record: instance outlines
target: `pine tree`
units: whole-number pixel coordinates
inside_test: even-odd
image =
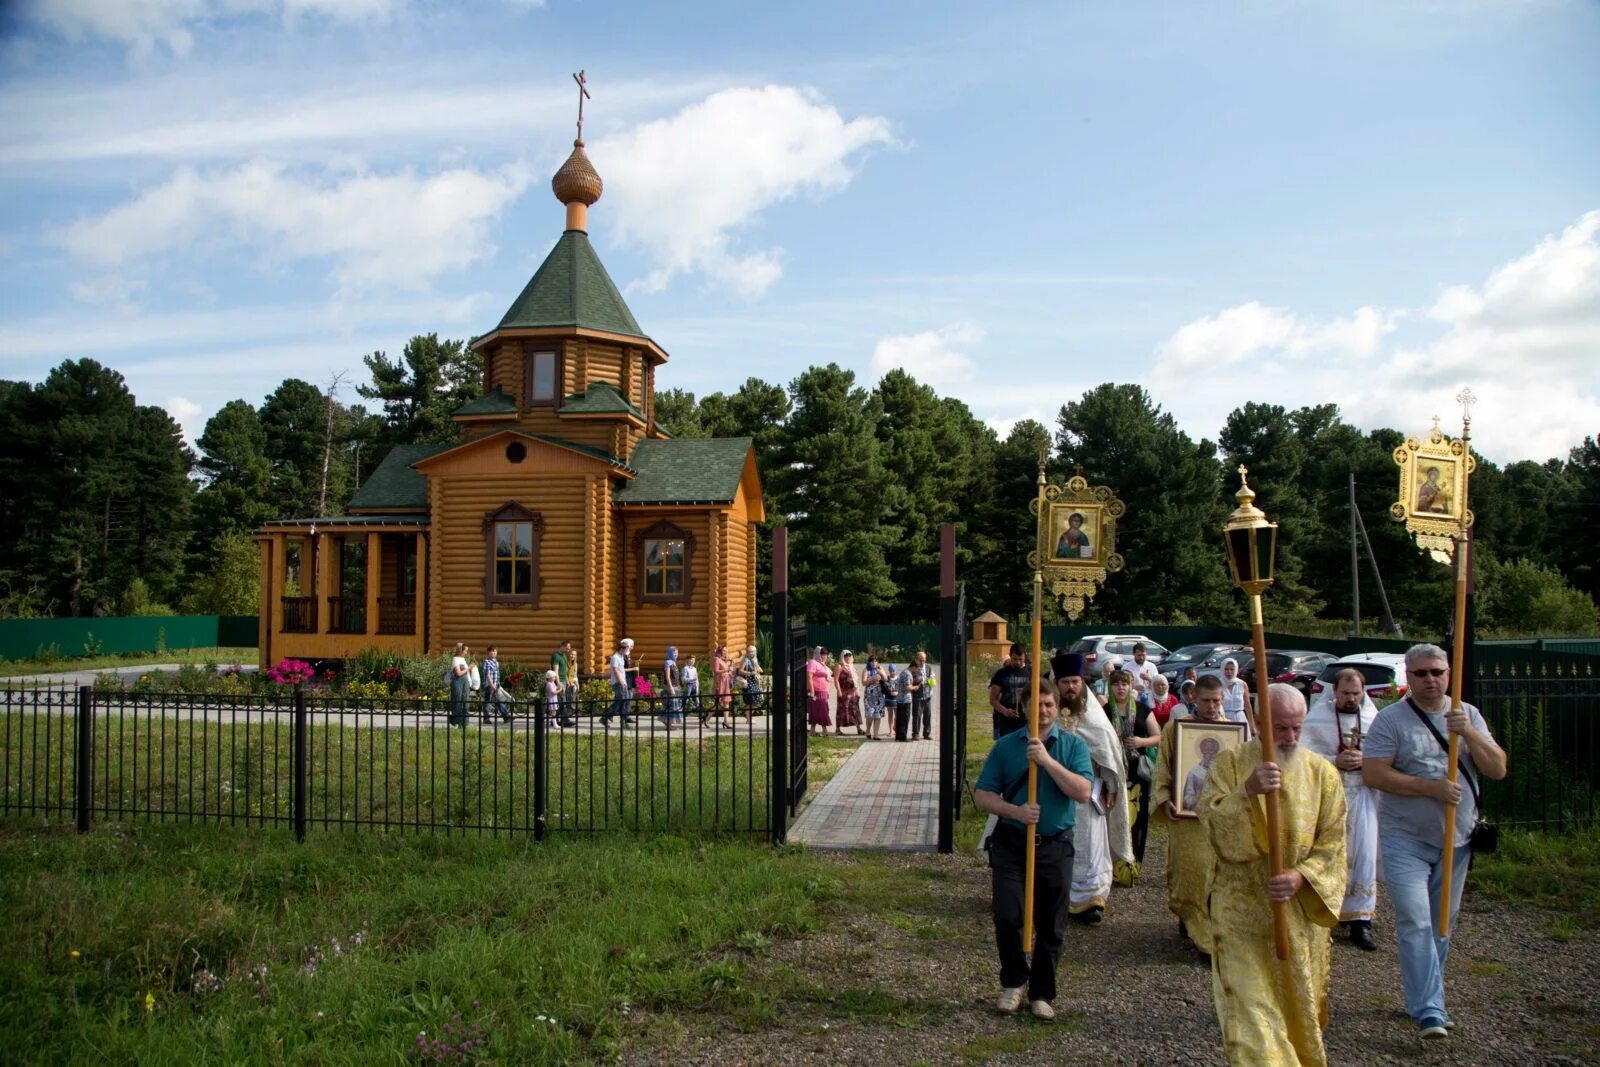
[[[399,360],[392,361],[381,351],[363,357],[373,385],[356,387],[362,398],[380,401],[383,430],[375,444],[381,454],[396,444],[453,442],[457,437],[457,427],[451,416],[456,409],[482,392],[482,363],[476,354],[467,350],[463,340],[440,340],[436,332],[410,338]]]

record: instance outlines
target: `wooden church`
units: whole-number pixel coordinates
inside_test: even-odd
[[[760,478],[749,438],[675,440],[654,421],[655,376],[669,355],[642,331],[588,240],[586,214],[602,193],[602,182],[586,155],[581,134],[551,183],[566,212],[566,231],[495,328],[471,343],[483,362],[483,394],[454,412],[460,438],[452,444],[396,446],[359,488],[343,516],[269,521],[255,534],[261,549],[260,661],[345,658],[364,648],[441,654],[466,641],[476,654],[493,642],[502,656],[540,662],[564,639],[575,642],[583,671],[597,672],[622,636],[634,638],[636,662],[659,665],[669,644],[703,655],[724,642],[730,650],[754,642],[756,535],[764,513]]]

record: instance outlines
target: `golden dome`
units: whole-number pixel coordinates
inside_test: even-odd
[[[604,185],[584,151],[584,143],[581,138],[575,140],[572,153],[552,177],[552,189],[558,200],[564,204],[580,203],[590,207],[600,198]]]

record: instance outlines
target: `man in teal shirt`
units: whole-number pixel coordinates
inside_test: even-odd
[[[1057,694],[1047,685],[1039,695],[1039,738],[1021,729],[998,739],[987,757],[974,788],[976,806],[999,819],[988,844],[992,877],[992,909],[1003,989],[997,1005],[1003,1013],[1017,1012],[1026,994],[1033,1016],[1052,1019],[1057,970],[1063,943],[1074,852],[1073,837],[1076,804],[1089,802],[1093,770],[1089,749],[1078,736],[1056,728]],[[1036,834],[1034,892],[1034,951],[1031,963],[1022,946],[1027,834]],[[1037,803],[1027,804],[1027,774],[1029,762],[1037,765]]]

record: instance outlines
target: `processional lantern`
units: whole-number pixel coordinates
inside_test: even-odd
[[[1255,492],[1247,484],[1247,469],[1242,463],[1238,469],[1241,479],[1241,487],[1236,494],[1237,507],[1222,530],[1230,570],[1234,584],[1252,598],[1258,598],[1274,580],[1277,524],[1268,521],[1266,515],[1254,505]]]

